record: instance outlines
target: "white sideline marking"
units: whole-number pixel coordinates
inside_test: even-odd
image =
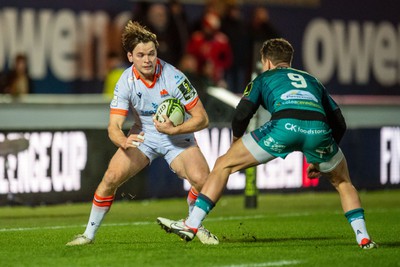
[[[64,229],[71,228],[86,227],[86,225],[67,225],[63,226],[55,226],[35,227],[28,227],[22,228],[24,227],[18,228],[0,228],[0,232],[22,231],[41,230],[51,230]],[[131,223],[112,223],[106,224],[106,223],[101,225],[102,227],[113,226],[128,226],[147,225],[156,223],[154,222],[133,222]]]
[[[218,266],[221,267],[262,267],[275,266],[279,266],[296,265],[302,263],[301,261],[295,260],[290,261],[286,260],[282,260],[284,261],[269,262],[259,263],[253,263],[234,265],[230,265]]]
[[[72,228],[86,227],[86,223],[85,225],[73,225],[55,226],[33,227],[8,228],[0,228],[0,232],[24,231],[43,230],[52,230]],[[207,221],[225,221],[240,220],[255,219],[259,219],[268,217],[272,217],[274,215],[256,215],[252,216],[228,216],[212,218],[207,219]],[[147,225],[154,224],[157,222],[149,221],[143,221],[141,222],[119,223],[105,223],[101,225],[102,227],[125,226],[130,226]],[[288,213],[286,214],[281,214],[276,216],[280,217],[306,216],[310,213]]]

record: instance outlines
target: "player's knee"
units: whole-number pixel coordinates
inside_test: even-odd
[[[229,158],[225,156],[220,156],[222,157],[218,158],[214,166],[213,171],[215,173],[227,172],[230,174],[231,174],[236,171],[232,168],[230,161],[229,163]]]
[[[342,179],[337,178],[339,177],[329,177],[329,180],[333,187],[338,188],[341,183],[345,181]]]
[[[209,173],[194,173],[190,175],[190,179],[189,179],[192,186],[196,188],[196,190],[201,189],[205,182],[207,178],[207,174]]]
[[[109,188],[118,188],[120,184],[122,179],[121,180],[120,174],[115,171],[111,169],[108,169],[104,175],[104,176],[102,181],[105,186]]]

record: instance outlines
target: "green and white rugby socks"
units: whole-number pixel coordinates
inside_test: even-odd
[[[357,243],[361,245],[364,238],[370,240],[370,236],[369,236],[367,231],[366,226],[364,215],[364,209],[360,208],[356,208],[358,209],[351,210],[345,213],[345,216],[353,229],[354,232],[356,236]]]
[[[202,222],[207,215],[213,208],[215,205],[208,197],[200,193],[196,201],[196,204],[192,211],[190,215],[185,222],[185,223],[188,227],[198,229],[202,223]]]

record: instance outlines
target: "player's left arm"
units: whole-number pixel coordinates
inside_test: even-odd
[[[332,130],[332,135],[337,144],[339,144],[347,129],[347,127],[345,119],[343,116],[340,108],[329,94],[326,94],[325,97],[322,102],[323,102],[324,110],[325,110],[328,123]]]
[[[177,126],[173,126],[172,122],[165,116],[166,121],[163,124],[155,120],[154,121],[155,126],[159,132],[171,135],[190,133],[196,132],[208,127],[209,121],[208,115],[200,99],[197,97],[191,104],[188,109],[188,105],[185,106],[186,112],[192,116],[182,124]]]

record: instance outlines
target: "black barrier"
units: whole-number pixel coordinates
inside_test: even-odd
[[[29,141],[29,149],[0,156],[0,205],[12,204],[35,205],[90,201],[96,188],[102,177],[112,156],[117,149],[108,138],[107,130],[70,130],[66,131],[43,130],[39,131],[14,131],[0,132],[0,142],[17,139],[23,137]],[[379,129],[360,129],[348,130],[343,139],[341,146],[346,156],[352,180],[357,189],[387,189],[400,187],[400,127],[384,127]],[[257,188],[253,186],[251,192],[247,192],[250,197],[256,195],[258,190],[263,192],[272,191],[334,190],[326,179],[310,180],[305,175],[306,164],[302,155],[293,153],[285,160],[275,160],[265,165],[261,165],[254,169],[255,176],[246,182],[254,184],[255,180]],[[169,168],[162,158],[154,160],[152,164],[118,189],[116,199],[126,199],[131,200],[153,198],[186,197],[188,187]],[[196,133],[196,138],[211,168],[219,155],[224,153],[230,145],[226,137],[230,135],[230,130],[226,128],[212,128]],[[243,192],[246,184],[245,173],[239,172],[231,175],[225,192],[229,194]]]

